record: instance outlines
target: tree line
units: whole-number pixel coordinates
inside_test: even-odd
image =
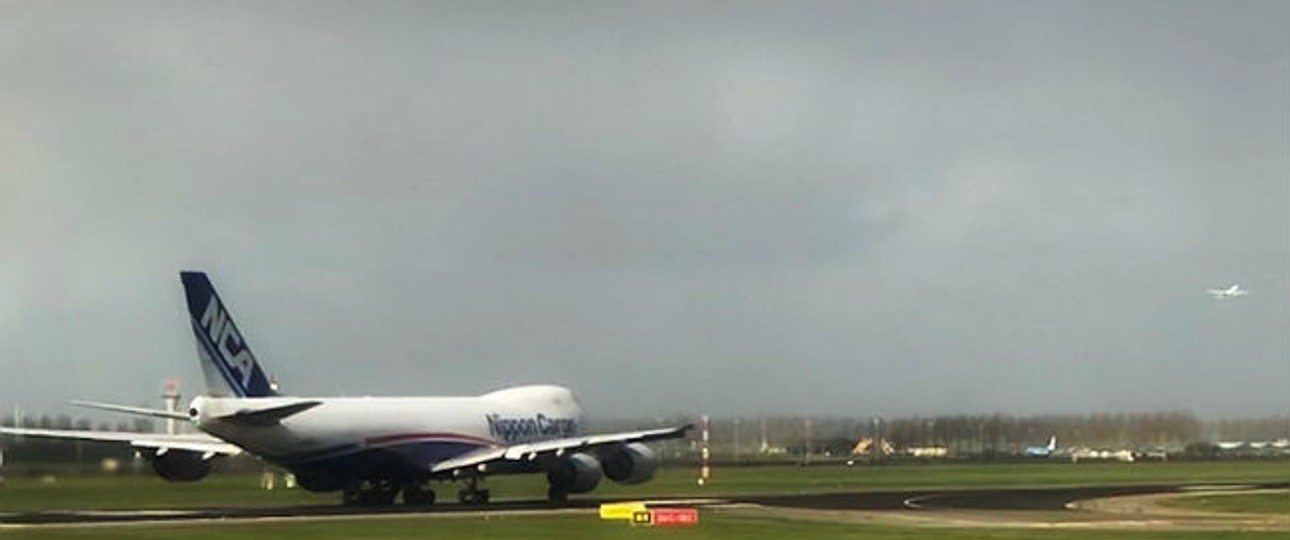
[[[882,417],[786,416],[711,417],[709,422],[710,440],[714,451],[750,455],[767,452],[847,454],[861,438],[880,438],[898,449],[918,447],[945,447],[953,454],[1019,453],[1029,446],[1042,446],[1054,435],[1060,447],[1123,448],[1135,449],[1178,448],[1197,442],[1238,441],[1270,441],[1290,437],[1290,416],[1202,420],[1188,411],[1144,413],[1099,413],[1080,415],[1023,415],[996,414]],[[153,432],[158,426],[149,418],[128,418],[110,424],[67,415],[32,414],[22,416],[22,427],[133,432]],[[584,427],[591,431],[607,431],[699,422],[697,416],[675,415],[667,418],[602,420]],[[0,426],[17,426],[12,414],[0,417]]]
[[[967,456],[1021,454],[1026,447],[1046,445],[1050,437],[1057,437],[1058,446],[1063,448],[1126,449],[1146,451],[1157,450],[1177,451],[1193,443],[1227,441],[1272,441],[1290,437],[1290,416],[1202,419],[1187,411],[1143,413],[1106,413],[1051,415],[970,414],[890,417],[811,417],[803,416],[711,417],[709,421],[710,445],[714,454],[752,456],[765,453],[846,455],[862,439],[881,439],[899,450],[920,447],[944,447],[950,455]],[[697,423],[697,418],[678,415],[672,418],[647,421],[623,420],[599,423],[598,427],[605,429],[635,428],[688,422]]]
[[[9,427],[17,427],[21,422],[21,427],[45,429],[114,431],[123,432],[152,432],[155,428],[155,424],[152,419],[141,417],[136,417],[111,423],[101,421],[96,424],[87,419],[76,417],[66,414],[53,415],[45,414],[21,414],[20,422],[12,413],[0,419],[0,426]]]

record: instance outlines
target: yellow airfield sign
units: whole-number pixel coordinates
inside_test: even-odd
[[[645,502],[635,501],[627,501],[629,502],[606,503],[600,505],[599,510],[600,519],[605,520],[615,520],[632,521],[634,513],[641,512],[646,512],[647,508]]]

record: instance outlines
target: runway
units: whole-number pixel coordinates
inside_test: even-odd
[[[1193,488],[1192,484],[1144,484],[1138,485],[1096,486],[1048,488],[1023,488],[870,492],[859,492],[747,497],[740,499],[766,506],[827,510],[988,510],[1011,511],[1055,511],[1066,510],[1069,503],[1080,500],[1135,495],[1178,493]],[[1221,488],[1284,489],[1287,484],[1209,484]]]
[[[1075,501],[1123,496],[1179,493],[1195,487],[1188,484],[1147,484],[1141,485],[1044,488],[973,489],[969,490],[903,490],[784,495],[752,495],[713,499],[665,498],[649,501],[655,505],[709,506],[737,504],[784,508],[839,511],[844,510],[914,513],[947,510],[979,510],[1052,512],[1068,510],[1068,505]],[[290,506],[257,508],[204,508],[161,510],[71,511],[50,511],[0,514],[0,526],[76,525],[184,522],[214,520],[228,521],[233,520],[354,518],[464,514],[590,512],[609,499],[575,499],[560,507],[554,507],[545,501],[499,501],[486,506],[451,504],[430,506],[351,507],[336,505]],[[1285,483],[1246,484],[1209,484],[1208,487],[1223,489],[1285,489]]]

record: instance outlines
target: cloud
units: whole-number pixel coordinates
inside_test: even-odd
[[[1281,4],[1150,3],[1119,6],[990,3],[929,8],[919,4],[622,4],[515,6],[412,4],[358,10],[345,3],[195,5],[151,4],[75,9],[30,2],[0,24],[0,67],[13,81],[0,89],[0,249],[0,371],[35,375],[0,392],[34,407],[56,408],[73,396],[132,402],[152,398],[162,378],[181,374],[191,395],[200,385],[174,274],[181,268],[210,270],[257,354],[292,392],[347,395],[471,393],[520,382],[559,382],[575,387],[591,410],[610,415],[674,411],[870,414],[1190,408],[1204,415],[1284,410],[1286,292],[1287,50]],[[1244,303],[1215,306],[1200,291],[1234,280],[1255,291]]]

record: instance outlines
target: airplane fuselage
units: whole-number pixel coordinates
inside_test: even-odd
[[[483,448],[577,436],[582,422],[582,411],[571,391],[559,386],[536,385],[515,387],[473,397],[238,398],[226,397],[197,397],[188,410],[199,429],[242,448],[270,462],[305,475],[322,475],[335,478],[356,476],[408,480],[430,477],[426,466]],[[228,417],[246,409],[261,409],[287,405],[304,400],[320,402],[317,406],[266,426],[228,421]]]

